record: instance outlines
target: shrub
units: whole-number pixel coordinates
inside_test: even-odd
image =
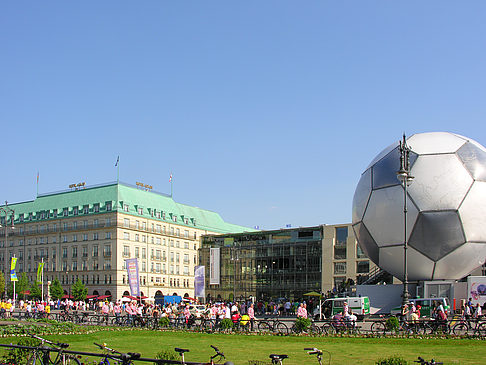
[[[156,359],[165,360],[173,360],[177,361],[180,360],[180,357],[175,351],[167,349],[163,349],[163,350],[157,353],[155,357]],[[156,364],[158,363],[153,363]]]
[[[12,348],[7,350],[0,359],[1,363],[10,364],[15,364],[19,365],[23,364],[27,364],[28,359],[30,354],[31,354],[31,350],[28,349]],[[17,344],[21,346],[25,346],[34,347],[39,345],[40,341],[36,339],[30,338],[22,338]]]
[[[232,320],[228,318],[226,318],[220,321],[220,325],[221,329],[226,330],[232,329],[234,324]]]
[[[311,320],[307,318],[299,317],[296,319],[295,326],[298,332],[303,332],[307,330],[310,326],[311,324]]]
[[[397,356],[392,356],[390,357],[378,360],[376,363],[376,365],[407,365],[408,363],[406,360],[401,357]]]
[[[168,317],[162,317],[161,319],[160,317],[159,323],[161,327],[168,327],[170,323],[170,321]]]
[[[397,317],[393,316],[386,320],[386,326],[389,331],[391,331],[398,332],[399,328],[399,322]]]

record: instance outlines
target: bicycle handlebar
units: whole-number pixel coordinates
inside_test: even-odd
[[[47,343],[54,346],[57,346],[64,349],[69,347],[69,345],[70,344],[57,342],[57,343],[51,341],[43,338],[34,334],[29,333],[30,336],[39,340],[43,343]]]

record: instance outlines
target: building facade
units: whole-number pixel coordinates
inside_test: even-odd
[[[205,266],[206,280],[206,299],[216,300],[220,299],[227,300],[253,297],[259,300],[275,299],[280,298],[301,299],[304,294],[311,291],[324,292],[338,288],[348,282],[360,284],[366,281],[377,268],[361,251],[354,236],[350,223],[343,225],[326,225],[279,230],[217,235],[206,235],[201,238],[201,249],[199,250],[200,264]],[[211,284],[210,278],[214,273],[214,267],[219,267],[219,284]],[[218,263],[210,262],[213,248],[220,248],[216,252]],[[392,281],[391,277],[386,280]]]
[[[14,210],[14,229],[11,228],[12,215],[1,216],[0,243],[0,268],[3,273],[10,270],[10,257],[17,257],[17,273],[25,272],[31,282],[35,281],[39,262],[44,262],[44,285],[57,277],[68,294],[70,286],[79,278],[87,287],[89,295],[110,295],[114,300],[130,293],[126,270],[126,258],[138,258],[141,295],[149,297],[156,295],[194,296],[194,268],[198,260],[197,254],[201,235],[249,231],[253,229],[226,223],[217,213],[177,203],[170,196],[122,183],[113,183],[98,186],[40,195],[35,200],[14,204],[8,204],[8,208]]]

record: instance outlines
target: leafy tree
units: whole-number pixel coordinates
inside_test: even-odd
[[[5,278],[3,272],[0,272],[0,292],[4,293],[5,283]]]
[[[64,295],[64,290],[58,278],[53,278],[55,279],[51,282],[49,293],[50,291],[50,297],[54,299],[55,300],[61,299]]]
[[[30,297],[35,300],[40,300],[42,295],[42,291],[39,285],[40,284],[33,283],[30,287]]]
[[[72,285],[71,289],[71,293],[75,301],[83,300],[83,302],[86,298],[88,291],[88,290],[84,284],[82,283],[80,279],[79,279]]]
[[[24,300],[25,298],[25,294],[21,294],[23,293],[29,289],[30,284],[27,276],[25,272],[22,272],[19,279],[16,284],[16,291],[17,295],[23,295]]]

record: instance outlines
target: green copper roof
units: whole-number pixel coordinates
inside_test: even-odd
[[[176,202],[168,195],[145,190],[123,183],[112,183],[74,191],[66,191],[40,195],[35,200],[7,205],[15,211],[15,219],[16,223],[21,221],[21,215],[26,223],[30,220],[28,215],[32,214],[32,221],[40,221],[63,217],[64,210],[68,208],[68,217],[74,217],[74,208],[78,208],[78,216],[85,216],[84,207],[88,207],[90,215],[107,212],[111,204],[111,210],[121,212],[135,216],[148,218],[161,221],[205,230],[220,233],[226,233],[253,232],[253,229],[225,222],[218,213],[182,204]],[[142,215],[138,214],[141,207]],[[127,205],[128,211],[123,209]],[[157,212],[161,213],[159,219]]]

